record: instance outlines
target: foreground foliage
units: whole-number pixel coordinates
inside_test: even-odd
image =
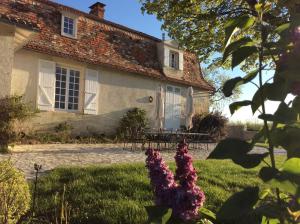
[[[28,105],[24,103],[22,97],[20,96],[11,96],[9,97],[5,97],[0,99],[0,153],[2,152],[6,153],[8,152],[9,144],[13,143],[17,138],[18,133],[14,130],[14,122],[19,121],[21,121],[27,118],[32,115],[32,112],[28,106]]]
[[[141,164],[105,166],[95,166],[84,168],[60,168],[41,178],[39,182],[38,189],[36,213],[39,220],[45,220],[47,223],[54,222],[57,216],[60,212],[61,196],[66,188],[64,199],[64,203],[68,205],[71,209],[70,214],[70,224],[85,224],[104,223],[115,224],[119,223],[126,224],[142,224],[147,222],[147,214],[144,206],[153,206],[153,194],[145,165]],[[206,196],[206,202],[205,207],[215,212],[231,194],[239,191],[246,187],[252,187],[259,184],[263,186],[262,182],[255,177],[258,169],[245,170],[227,161],[195,161],[194,164],[198,174],[202,178],[197,181],[197,185],[201,186]],[[174,171],[174,163],[171,163],[170,169]],[[41,221],[37,223],[45,223]]]
[[[165,162],[162,158],[159,151],[154,149],[149,148],[146,153],[147,157],[146,162],[146,167],[148,168],[150,180],[154,191],[155,201],[156,206],[148,207],[146,208],[149,215],[149,223],[181,223],[189,221],[196,221],[199,217],[199,211],[205,201],[205,196],[200,187],[196,184],[198,177],[194,168],[192,158],[188,152],[188,146],[185,142],[179,144],[177,150],[175,158],[176,162],[176,170],[175,175],[171,172]],[[157,210],[159,211],[159,214],[155,214]],[[165,222],[162,220],[165,219]]]
[[[299,1],[287,0],[281,2],[281,10],[286,9],[290,15],[290,21],[277,27],[268,21],[268,16],[275,6],[272,1],[260,1],[254,5],[252,15],[245,14],[229,19],[225,25],[225,46],[223,61],[231,58],[231,67],[234,68],[252,57],[256,58],[258,63],[257,68],[244,77],[237,77],[226,82],[223,88],[224,95],[229,97],[236,87],[249,83],[255,84],[258,89],[251,100],[236,102],[230,105],[230,110],[232,114],[241,107],[251,106],[253,113],[259,112],[259,118],[264,122],[264,126],[257,134],[250,143],[236,139],[228,139],[221,141],[209,157],[213,159],[231,159],[234,163],[246,168],[254,168],[263,162],[264,166],[260,169],[258,177],[270,187],[264,192],[259,185],[250,188],[246,188],[242,191],[233,195],[218,211],[216,217],[219,223],[233,223],[237,218],[237,213],[240,219],[245,219],[244,223],[300,223],[300,217],[300,105],[300,81],[299,77],[300,43],[300,19]],[[274,152],[274,148],[279,146],[285,149],[287,153],[286,161],[281,167],[277,166]],[[268,145],[268,152],[261,154],[253,153],[252,148],[262,137]],[[280,104],[275,114],[267,114],[266,100],[276,101]],[[264,70],[273,70],[273,76],[265,82],[263,75]],[[287,94],[294,94],[294,99],[290,102],[286,102]],[[258,76],[258,85],[252,81]],[[270,158],[270,163],[265,161],[266,157]],[[272,57],[272,62],[268,61],[268,57]],[[253,32],[249,36],[249,30]],[[262,204],[259,199],[263,199]]]
[[[30,196],[29,187],[22,173],[13,167],[12,163],[8,161],[4,162],[0,162],[0,224],[14,224],[18,222],[19,218],[27,212],[29,208],[30,202]]]

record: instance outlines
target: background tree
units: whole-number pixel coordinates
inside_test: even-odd
[[[197,54],[201,62],[211,65],[220,66],[222,62],[221,56],[224,48],[223,41],[225,37],[224,22],[230,18],[242,15],[255,15],[256,13],[254,6],[257,2],[257,0],[213,0],[215,1],[207,0],[140,0],[143,12],[156,15],[158,19],[163,22],[162,29],[167,31],[169,36],[179,42],[181,46]],[[275,27],[286,22],[288,20],[289,14],[285,8],[278,5],[279,0],[272,0],[272,8],[265,16],[265,21],[271,24]],[[247,59],[247,60],[243,67],[245,69],[255,65],[255,57],[252,57]],[[253,34],[253,30],[248,30],[248,32]],[[227,63],[228,68],[231,63]]]
[[[224,83],[230,79],[231,79],[230,75],[226,74],[225,71],[219,70],[221,69],[209,68],[203,68],[202,71],[204,77],[215,89],[211,96],[211,104],[210,109],[213,111],[221,111],[227,106],[231,103],[239,98],[241,94],[241,87],[237,87],[237,88],[233,90],[233,92],[232,96],[228,97],[225,96],[222,90]]]

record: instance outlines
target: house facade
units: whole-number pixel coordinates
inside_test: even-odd
[[[90,7],[90,14],[47,0],[2,0],[0,4],[0,77],[0,96],[13,95],[23,95],[25,100],[41,112],[26,124],[26,129],[46,130],[66,121],[72,124],[75,133],[112,133],[116,128],[122,116],[130,109],[136,107],[145,109],[152,125],[154,126],[156,103],[155,97],[160,85],[165,89],[165,128],[177,129],[184,124],[185,101],[187,88],[191,86],[194,88],[194,98],[196,113],[208,112],[209,103],[209,94],[213,89],[204,79],[196,56],[189,52],[182,50],[175,41],[165,41],[111,22],[104,19],[105,5],[98,2]]]

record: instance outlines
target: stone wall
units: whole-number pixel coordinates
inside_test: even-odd
[[[12,26],[8,26],[2,23],[0,23],[0,59],[1,57],[0,64],[0,93],[0,97],[2,97],[10,95],[11,87],[11,75],[14,57],[14,29]]]
[[[80,106],[79,111],[75,113],[57,111],[53,112],[46,112],[40,113],[24,126],[24,129],[31,130],[44,130],[51,129],[60,123],[67,121],[73,125],[75,134],[84,134],[96,132],[101,133],[113,133],[117,127],[122,116],[130,109],[136,107],[145,109],[153,127],[154,124],[155,114],[156,91],[160,85],[165,86],[173,83],[164,82],[130,73],[123,72],[99,66],[93,66],[83,63],[79,63],[75,61],[32,52],[25,50],[19,50],[16,54],[12,77],[12,94],[24,95],[25,100],[36,108],[37,93],[38,65],[39,59],[49,60],[61,64],[75,68],[81,71]],[[94,69],[99,71],[99,84],[98,115],[83,115],[83,109],[84,87],[85,71],[87,68]],[[200,90],[195,89],[195,103],[196,111],[208,111],[208,96]],[[187,86],[181,85],[176,85],[181,88],[181,124],[184,125],[185,99],[187,90]],[[153,102],[149,102],[150,95],[154,98]]]

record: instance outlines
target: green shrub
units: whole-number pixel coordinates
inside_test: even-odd
[[[15,121],[21,121],[33,114],[32,113],[29,108],[24,102],[23,104],[22,97],[20,96],[12,96],[10,97],[5,97],[0,99],[0,152],[2,152],[7,153],[8,151],[9,144],[13,143],[17,138],[17,134],[15,130],[14,129],[13,125]]]
[[[59,124],[54,128],[58,137],[59,141],[59,142],[68,143],[70,141],[71,137],[71,133],[73,129],[73,126],[70,124],[66,122],[64,122]]]
[[[13,224],[17,223],[21,216],[26,213],[30,206],[30,196],[29,187],[22,173],[15,168],[10,161],[0,162],[0,224]]]
[[[142,109],[136,108],[133,109],[128,111],[123,117],[120,122],[120,123],[119,127],[117,131],[117,136],[122,139],[137,137],[143,137],[145,131],[148,127],[148,120],[146,116],[146,111]]]
[[[212,112],[206,115],[195,115],[193,119],[193,127],[192,132],[205,133],[209,133],[211,139],[215,141],[219,140],[226,136],[226,127],[228,120],[228,119],[219,112]]]

